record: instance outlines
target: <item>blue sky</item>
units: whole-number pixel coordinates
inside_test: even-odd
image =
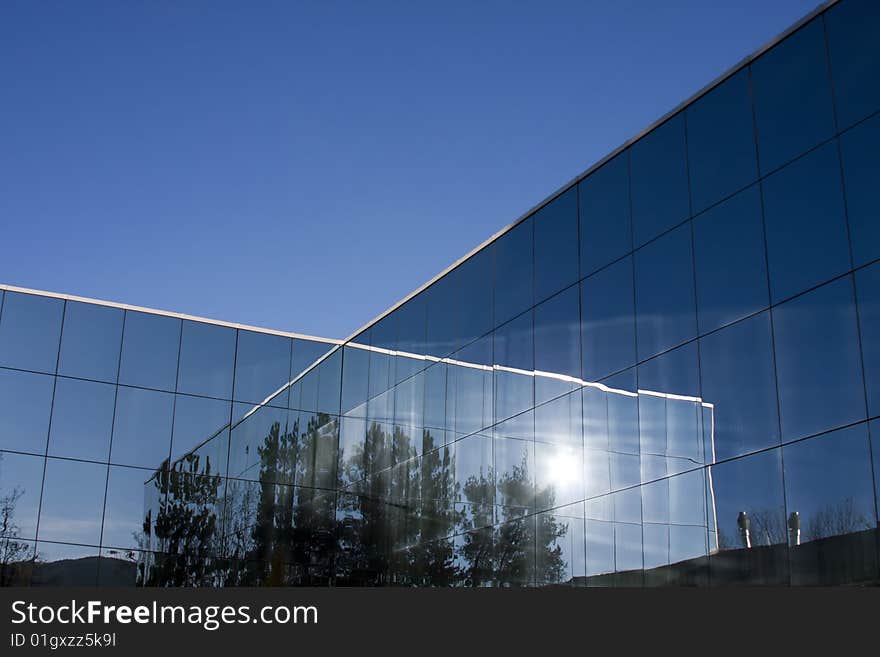
[[[5,0],[0,13],[0,282],[142,305],[267,327],[339,338],[347,336],[815,7],[817,0],[550,2],[174,2],[167,0],[117,2]]]

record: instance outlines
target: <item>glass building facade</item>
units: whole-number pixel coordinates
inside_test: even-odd
[[[827,5],[583,175],[426,286],[343,343],[256,331],[5,289],[0,310],[0,480],[3,583],[193,585],[603,586],[877,584],[880,445],[880,91],[880,5],[866,0],[845,0]]]

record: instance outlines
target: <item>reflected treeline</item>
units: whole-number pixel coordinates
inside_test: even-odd
[[[450,446],[438,445],[429,431],[420,432],[419,445],[400,427],[387,432],[378,422],[369,425],[363,442],[348,455],[339,453],[340,479],[350,483],[339,491],[313,486],[326,479],[326,468],[336,465],[322,461],[321,441],[338,435],[338,420],[318,413],[304,426],[272,423],[258,448],[259,480],[226,479],[216,472],[210,458],[195,452],[156,472],[145,485],[146,505],[137,575],[139,584],[154,586],[309,585],[516,586],[562,581],[567,570],[561,550],[555,543],[567,533],[567,525],[555,520],[553,514],[531,514],[535,481],[525,462],[496,480],[491,468],[459,485],[455,481],[455,460]],[[547,489],[541,505],[553,507],[553,489]]]

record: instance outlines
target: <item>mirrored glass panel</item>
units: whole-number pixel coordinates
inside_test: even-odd
[[[785,481],[792,585],[819,584],[833,585],[869,582],[876,579],[877,564],[876,525],[870,456],[866,424],[861,424],[784,447]]]
[[[169,458],[171,442],[172,416],[174,398],[173,394],[120,386],[118,389],[110,461],[117,464],[137,466],[147,468],[158,468]]]
[[[231,404],[227,401],[182,395],[177,395],[175,399],[172,447],[172,460],[176,460],[199,445],[210,439],[212,443],[210,452],[213,462],[211,471],[225,474],[226,449],[231,410]]]
[[[316,411],[323,414],[338,415],[340,411],[340,396],[342,369],[342,349],[337,349],[325,359],[315,368],[319,377]]]
[[[535,442],[535,455],[536,509],[540,511],[572,503],[584,499],[584,479],[583,450],[580,445],[555,444]]]
[[[582,504],[575,504],[552,511],[539,514],[536,519],[537,524],[536,557],[536,581],[539,586],[551,584],[575,586],[583,586],[586,573],[585,554],[585,528]]]
[[[880,257],[880,225],[877,221],[877,211],[878,199],[877,182],[880,177],[880,161],[876,155],[880,150],[880,116],[876,116],[840,136],[840,145],[844,177],[844,184],[846,199],[846,207],[852,251],[853,263],[857,267]]]
[[[535,409],[535,436],[537,441],[554,444],[569,444],[580,448],[583,444],[582,427],[582,411],[581,390],[573,392],[541,405]]]
[[[834,124],[829,74],[822,19],[817,18],[762,55],[751,67],[760,165],[763,174],[774,170],[833,134]]]
[[[455,442],[455,464],[456,496],[458,501],[474,505],[493,504],[495,499],[494,478],[494,467],[491,435],[474,434]],[[489,514],[491,523],[491,512]]]
[[[764,180],[763,191],[771,296],[774,303],[792,296],[848,270],[850,263],[837,144],[828,143]]]
[[[369,368],[369,358],[370,354],[368,350],[346,345],[344,348],[342,394],[342,413],[366,416],[366,403],[368,396]]]
[[[108,465],[48,458],[46,464],[38,534],[39,539],[93,545],[99,545]],[[76,486],[71,486],[69,482],[76,482]]]
[[[458,315],[459,319],[459,332],[463,345],[485,335],[492,330],[492,248],[484,248],[457,267],[461,284],[459,302],[461,310]]]
[[[170,391],[175,389],[180,342],[181,320],[169,317],[131,311],[126,311],[123,333],[123,342],[120,369],[119,383],[127,385]]]
[[[233,404],[233,417],[237,418],[232,427],[228,471],[229,476],[257,481],[266,476],[267,481],[274,482],[273,475],[279,471],[279,456],[283,450],[279,450],[279,445],[290,442],[291,438],[288,423],[288,411],[270,406],[256,407],[246,404]],[[299,413],[298,435],[308,432],[308,423],[312,417],[310,413]],[[291,459],[287,458],[283,464],[289,464]],[[282,483],[295,483],[287,481]]]
[[[730,323],[768,306],[768,282],[759,186],[752,186],[694,219],[694,255],[696,271],[697,304],[699,329],[702,334]]]
[[[9,291],[5,294],[0,319],[0,366],[11,367],[40,372],[55,373],[57,364],[64,300]]]
[[[283,336],[239,330],[235,365],[234,400],[257,403],[261,402],[284,385],[290,380],[291,351],[291,339]],[[287,397],[274,399],[273,404],[287,406]]]
[[[579,183],[580,241],[581,275],[586,275],[624,255],[632,249],[632,227],[630,213],[628,156],[628,150],[605,164]]]
[[[460,279],[457,270],[452,270],[436,281],[426,291],[427,320],[426,329],[426,349],[427,353],[440,357],[446,356],[457,348],[461,343],[458,332],[459,320],[461,314],[460,297]]]
[[[880,415],[880,264],[876,264],[855,273],[855,282],[858,298],[858,312],[861,336],[861,346],[868,403],[868,416],[875,416]]]
[[[535,462],[535,445],[533,441],[505,437],[506,432],[503,425],[496,428],[493,446],[494,452],[495,500],[497,506],[508,507],[508,515],[524,515],[534,510],[536,473]]]
[[[0,499],[2,518],[0,529],[0,543],[3,547],[4,554],[20,556],[33,548],[19,542],[36,539],[37,525],[45,457],[4,452],[0,452]]]
[[[783,487],[781,450],[775,449],[714,466],[710,470],[707,479],[707,518],[708,522],[711,577],[713,585],[754,584],[784,585],[788,583],[787,535]]]
[[[149,508],[145,503],[145,496],[148,492],[147,483],[153,476],[153,471],[117,466],[110,466],[107,488],[106,505],[104,512],[102,542],[102,546],[126,549],[142,549],[148,545],[149,537],[144,532],[145,526],[149,528],[152,519],[145,515]]]
[[[638,395],[641,480],[646,481],[692,469],[705,462],[702,423],[702,406],[699,394],[699,373],[697,347],[695,343],[690,343],[646,362],[638,367],[639,390]]]
[[[636,360],[634,299],[632,258],[626,258],[581,281],[581,299],[583,378],[589,381],[594,381],[632,365]]]
[[[534,308],[535,371],[535,388],[536,404],[548,400],[575,389],[579,384],[571,379],[579,379],[581,375],[580,330],[580,313],[578,287],[572,286]]]
[[[291,372],[291,378],[293,378],[311,365],[335,346],[333,344],[319,341],[293,338],[293,364]]]
[[[707,457],[709,461],[722,460],[778,444],[779,431],[775,373],[769,312],[765,312],[702,338],[699,343],[703,401],[711,405],[711,424]]]
[[[425,354],[426,346],[426,319],[425,294],[420,294],[405,303],[395,311],[397,322],[397,350],[410,354],[420,355]],[[426,365],[425,361],[404,356],[398,358],[396,370],[396,380],[401,381]],[[484,248],[482,260],[487,270],[486,276],[482,283],[488,291],[485,314],[489,316],[488,324],[491,324],[491,251]],[[479,314],[479,304],[475,302],[474,313]],[[476,280],[473,284],[478,284],[480,280]]]
[[[577,189],[573,187],[539,210],[534,216],[535,302],[539,302],[578,280],[578,206]]]
[[[116,387],[108,384],[58,377],[56,384],[48,451],[49,455],[100,461],[106,461],[109,455],[116,391]]]
[[[227,399],[231,399],[235,350],[235,329],[200,322],[184,321],[182,327],[180,359],[177,386],[179,392]]]
[[[876,4],[870,0],[848,0],[832,7],[825,15],[825,22],[837,115],[838,128],[842,130],[868,115],[880,109],[880,90],[874,82],[880,75],[876,53],[876,45],[880,35],[880,14]]]
[[[639,246],[688,218],[690,213],[686,157],[684,113],[679,113],[640,139],[630,148],[630,164],[632,215],[635,247]]]
[[[686,111],[689,174],[694,212],[698,212],[756,180],[758,174],[748,69],[742,69],[693,103]]]
[[[0,448],[43,455],[46,449],[54,384],[54,378],[50,376],[4,369],[0,368]]]
[[[697,329],[696,324],[692,247],[690,225],[683,225],[635,253],[635,301],[639,359],[642,360],[694,337]]]
[[[59,360],[58,372],[63,375],[113,383],[117,381],[124,314],[121,309],[67,300],[65,308],[64,323]]]
[[[494,322],[496,326],[502,324],[533,305],[533,242],[532,217],[522,222],[495,241],[492,247],[494,252]]]
[[[529,312],[497,329],[494,334],[494,343],[495,415],[496,421],[500,421],[534,406],[534,337],[532,313]],[[470,368],[456,368],[456,374],[466,375],[464,370]]]
[[[492,345],[491,336],[486,336],[454,354],[447,368],[447,413],[446,426],[453,431],[455,436],[463,436],[480,430],[491,425],[493,421],[493,398]],[[522,402],[527,408],[531,403],[530,386],[527,392],[522,389],[522,384],[518,383],[508,390],[507,401],[512,406]],[[518,374],[519,379],[532,378]],[[522,340],[522,334],[516,338]],[[447,434],[447,441],[452,439]]]
[[[772,309],[773,315],[779,398],[783,441],[786,441],[841,426],[865,417],[865,403],[859,349],[858,331],[855,314],[852,277],[847,276]]]
[[[69,545],[40,541],[36,548],[36,560],[38,564],[34,569],[31,581],[31,586],[44,587],[56,587],[71,586],[94,587],[97,582],[99,563],[99,549],[95,547],[76,545]]]

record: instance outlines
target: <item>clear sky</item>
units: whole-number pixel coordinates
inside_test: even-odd
[[[814,8],[817,0],[495,2],[315,2],[130,0],[124,2],[3,0],[0,13],[0,282],[135,304],[278,329],[342,338],[367,322]]]

